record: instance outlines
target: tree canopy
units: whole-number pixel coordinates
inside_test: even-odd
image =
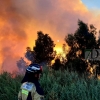
[[[38,36],[36,41],[35,39],[35,47],[34,45],[33,50],[35,54],[36,62],[40,62],[39,63],[46,61],[49,62],[54,59],[53,52],[55,51],[53,49],[55,46],[54,42],[48,34],[44,34],[44,33],[40,31],[38,33],[37,31],[37,36]]]
[[[68,60],[66,64],[67,64],[67,65],[71,63],[71,66],[68,67],[73,70],[73,69],[79,71],[79,72],[83,72],[86,71],[87,65],[88,67],[87,62],[85,58],[85,56],[84,52],[85,54],[85,49],[93,49],[97,48],[96,34],[97,32],[96,33],[96,28],[92,25],[91,24],[88,28],[88,25],[82,21],[79,20],[78,23],[78,28],[75,32],[74,34],[68,34],[65,38],[66,43],[70,46],[70,50],[68,54],[67,55],[67,60]]]

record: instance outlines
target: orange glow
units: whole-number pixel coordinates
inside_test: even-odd
[[[3,67],[4,70],[10,71],[17,70],[16,61],[20,59],[20,57],[23,57],[25,52],[26,52],[26,47],[30,46],[33,50],[33,46],[35,45],[35,41],[37,38],[37,31],[43,31],[43,33],[47,33],[52,39],[55,42],[56,46],[54,50],[58,51],[57,52],[57,54],[62,53],[63,53],[63,56],[65,56],[62,49],[62,45],[64,41],[65,36],[69,33],[74,33],[77,28],[77,23],[78,19],[82,20],[88,23],[93,24],[95,23],[97,28],[99,28],[99,24],[98,22],[100,21],[99,16],[100,16],[98,13],[98,16],[94,16],[86,7],[81,1],[82,0],[70,0],[72,1],[66,0],[41,0],[24,0],[24,2],[21,1],[23,0],[0,0],[0,45],[0,71]],[[68,47],[67,50],[69,50]]]
[[[63,51],[61,47],[55,47],[54,49],[57,53],[58,54],[62,53]]]

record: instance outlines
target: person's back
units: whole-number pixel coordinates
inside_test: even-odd
[[[42,88],[41,88],[39,83],[38,80],[37,75],[39,78],[39,73],[37,74],[38,73],[33,74],[33,71],[32,73],[33,69],[32,70],[30,69],[32,68],[27,68],[26,74],[25,75],[22,81],[22,86],[21,84],[20,90],[18,96],[18,100],[43,100],[44,98],[44,94]],[[36,73],[36,69],[34,66],[35,70]],[[31,73],[29,71],[31,70]]]

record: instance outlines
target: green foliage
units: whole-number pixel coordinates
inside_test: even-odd
[[[13,76],[9,73],[5,72],[4,73],[0,75],[0,100],[18,100],[17,97],[18,92],[19,90],[21,77],[19,76],[18,76],[15,78],[10,77]]]
[[[59,70],[60,71],[55,71],[47,73],[46,70],[43,75],[43,76],[40,81],[45,93],[45,100],[99,100],[100,98],[100,94],[99,96],[100,90],[99,92],[100,88],[100,81],[95,79],[87,79],[83,76],[84,77],[79,77],[77,73],[72,73],[74,72],[69,73],[68,71],[63,71],[63,72]]]
[[[100,80],[92,79],[88,79],[83,76],[81,77],[79,77],[77,73],[73,72],[75,73],[71,72],[71,73],[67,71],[63,71],[63,72],[59,70],[60,71],[54,71],[54,70],[50,72],[46,69],[45,69],[43,73],[43,75],[40,80],[41,85],[43,88],[45,95],[45,100],[100,100]],[[11,77],[11,74],[4,72],[6,73],[1,74],[0,77],[0,100],[17,100],[17,97],[18,93],[21,83],[20,84],[22,77],[23,76],[18,76],[14,78]]]

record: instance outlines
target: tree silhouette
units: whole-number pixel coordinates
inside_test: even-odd
[[[67,60],[68,60],[66,64],[67,64],[67,67],[70,63],[72,65],[68,67],[70,68],[68,69],[77,70],[78,72],[82,72],[81,73],[86,71],[87,66],[88,66],[87,62],[85,58],[85,50],[88,49],[92,49],[96,48],[96,42],[97,44],[96,39],[96,28],[92,25],[91,24],[89,29],[88,25],[83,22],[79,20],[78,23],[78,28],[74,34],[68,34],[65,39],[66,43],[70,46],[70,50],[68,54],[67,55]]]
[[[21,57],[17,62],[18,63],[16,63],[20,73],[21,74],[25,73],[25,71],[28,65],[25,61],[24,58]]]
[[[54,65],[53,63],[53,68],[54,70],[58,70],[61,69],[62,65],[62,64],[59,58],[56,58],[55,61]]]
[[[27,47],[26,50],[25,56],[29,61],[34,62],[35,60],[35,55],[33,51],[32,51],[30,47]]]
[[[38,37],[36,41],[35,42],[35,47],[33,47],[33,50],[35,54],[35,58],[36,62],[41,63],[41,62],[45,62],[45,61],[49,63],[50,61],[54,59],[54,55],[53,54],[54,50],[53,49],[55,46],[54,42],[48,34],[44,34],[44,33],[40,31],[38,32],[37,33]]]

